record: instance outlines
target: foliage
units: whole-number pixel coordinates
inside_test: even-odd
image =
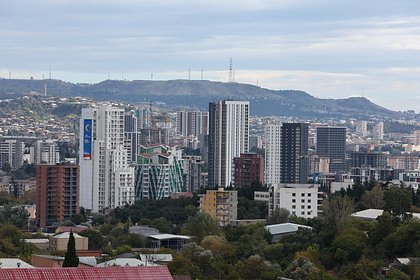
[[[290,212],[287,209],[283,208],[276,208],[271,216],[271,217],[268,218],[267,223],[268,224],[270,225],[275,224],[285,223],[289,221]]]
[[[323,201],[323,208],[322,216],[326,223],[326,225],[339,231],[343,229],[344,225],[348,220],[351,214],[354,210],[354,202],[348,196],[344,195],[334,195],[329,199]]]
[[[392,187],[385,191],[384,196],[385,205],[384,209],[390,211],[394,215],[399,216],[409,211],[411,207],[412,203],[412,194],[410,188],[400,187]]]
[[[205,236],[210,235],[222,235],[222,232],[217,222],[211,218],[207,213],[198,212],[197,214],[189,218],[187,222],[182,229],[182,233],[188,235],[192,236],[196,242],[200,242]]]
[[[7,204],[0,208],[0,224],[10,224],[15,225],[18,229],[23,229],[27,227],[28,219],[29,214],[28,213],[26,209],[22,206],[12,206]]]
[[[360,203],[362,204],[364,208],[369,209],[382,209],[385,205],[384,196],[384,192],[380,186],[374,186],[371,191],[367,191],[362,195]]]
[[[67,251],[65,255],[65,258],[63,263],[63,267],[77,267],[79,264],[79,259],[76,253],[76,248],[74,235],[72,231],[71,231],[69,236],[69,240],[67,246]]]
[[[91,250],[101,250],[104,245],[106,244],[104,236],[98,231],[93,229],[87,229],[79,233],[82,236],[84,236],[89,238],[88,249]]]

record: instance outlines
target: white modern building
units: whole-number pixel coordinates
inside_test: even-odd
[[[298,217],[309,218],[313,218],[317,217],[318,213],[318,209],[322,202],[322,198],[319,194],[319,184],[277,184],[272,186],[271,186],[269,190],[270,194],[269,207],[269,216],[271,216],[276,209],[283,208],[287,209],[291,215],[295,215]]]
[[[225,101],[210,102],[209,107],[209,130],[208,177],[209,187],[212,188],[230,186],[233,182],[233,159],[240,156],[241,153],[247,153],[249,149],[249,101]]]
[[[367,127],[368,123],[369,122],[361,120],[363,121],[360,121],[356,122],[356,134],[361,137],[366,137],[368,135],[368,131]]]
[[[374,139],[379,140],[383,140],[384,138],[384,122],[381,121],[375,124],[374,123],[372,134]]]
[[[124,109],[116,108],[110,106],[102,105],[95,108],[83,108],[80,123],[80,146],[79,153],[80,175],[80,206],[95,213],[134,202],[134,168],[128,165],[128,155],[127,151],[124,147]]]
[[[187,111],[183,110],[176,113],[176,131],[177,135],[186,137],[191,136],[198,136],[201,134],[208,134],[208,112],[192,111]]]
[[[281,124],[277,125],[267,125],[265,128],[265,137],[266,141],[265,152],[265,181],[267,185],[279,184],[281,179],[281,136],[282,126]]]
[[[50,165],[54,165],[60,162],[59,151],[59,149],[58,144],[56,140],[48,139],[44,139],[46,140],[40,140],[36,141],[35,146],[34,153],[35,151],[35,164],[45,163]]]

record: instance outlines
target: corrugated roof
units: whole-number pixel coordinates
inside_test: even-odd
[[[157,265],[151,262],[147,262],[147,263],[141,260],[134,258],[117,258],[98,264],[97,267],[109,267],[116,266],[127,267],[148,266],[155,266]]]
[[[3,269],[24,268],[33,268],[33,266],[17,258],[0,258],[0,268]],[[0,277],[0,279],[4,279],[2,278]],[[18,265],[19,262],[19,267]]]
[[[296,232],[300,228],[312,229],[312,227],[307,226],[298,224],[290,223],[283,223],[281,224],[269,225],[265,227],[272,235],[284,234]]]
[[[166,266],[155,266],[153,267],[116,267],[94,268],[32,268],[10,269],[0,269],[0,279],[5,280],[25,280],[29,279],[34,280],[48,280],[55,279],[78,280],[101,280],[105,279],[120,280],[174,280]]]
[[[140,254],[140,258],[142,261],[146,261],[146,260],[150,261],[161,262],[170,262],[174,259],[173,258],[172,254]]]
[[[85,256],[81,257],[78,257],[80,263],[94,267],[97,265],[97,262],[95,257],[93,256]],[[58,261],[64,261],[65,257],[60,256],[46,255],[35,255],[33,256],[38,256],[46,259],[50,259]]]
[[[375,220],[380,216],[382,215],[384,210],[378,209],[368,209],[364,210],[351,214],[351,216],[356,217],[362,218],[364,219]]]
[[[190,239],[190,237],[188,236],[182,235],[166,234],[159,234],[155,235],[151,235],[148,237],[159,240],[172,239],[178,238],[179,239]]]

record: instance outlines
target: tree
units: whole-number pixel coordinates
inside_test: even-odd
[[[70,231],[69,241],[68,242],[67,247],[67,251],[65,255],[65,258],[63,263],[63,267],[77,267],[79,264],[79,259],[77,255],[76,250],[75,239],[72,231]]]
[[[1,170],[9,174],[11,171],[11,166],[9,162],[4,162],[2,165],[1,169],[3,169]]]
[[[402,215],[409,211],[410,211],[412,202],[411,192],[409,189],[402,187],[392,187],[385,191],[384,196],[385,205],[384,209],[391,212],[393,215],[398,216]]]
[[[101,233],[93,229],[87,229],[79,233],[82,236],[84,236],[89,238],[89,244],[88,242],[89,248],[87,249],[92,250],[100,250],[106,243],[105,244],[105,239]]]
[[[384,192],[380,186],[374,186],[371,191],[367,191],[362,195],[361,199],[361,203],[365,208],[370,209],[370,208],[377,209],[382,209],[385,205],[384,196]]]
[[[208,214],[202,212],[198,212],[195,216],[190,217],[185,225],[182,230],[182,233],[193,236],[197,242],[201,242],[204,237],[208,235],[221,235],[222,232],[219,226],[215,220],[211,218]]]
[[[354,210],[354,203],[352,199],[345,195],[336,195],[331,198],[327,200],[324,200],[323,205],[323,211],[322,216],[328,226],[335,228],[340,232],[343,228],[344,224],[349,220],[350,215]]]
[[[267,224],[271,225],[273,224],[277,224],[284,223],[288,222],[290,214],[289,210],[288,210],[284,208],[276,208],[272,215],[268,219]]]

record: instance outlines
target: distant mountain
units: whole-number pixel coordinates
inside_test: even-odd
[[[316,98],[303,91],[295,90],[270,90],[247,84],[235,83],[227,83],[199,80],[142,81],[144,80],[124,81],[107,80],[96,84],[77,84],[56,80],[34,80],[0,79],[0,99],[10,98],[15,95],[34,93],[43,94],[47,83],[48,95],[63,96],[82,96],[100,100],[122,101],[134,104],[142,102],[161,102],[177,108],[187,107],[207,110],[209,102],[223,99],[242,100],[249,100],[251,104],[251,114],[263,116],[272,115],[311,118],[326,118],[330,117],[339,118],[369,118],[376,117],[395,118],[400,114],[377,105],[365,98],[355,97],[344,99],[322,99]]]

